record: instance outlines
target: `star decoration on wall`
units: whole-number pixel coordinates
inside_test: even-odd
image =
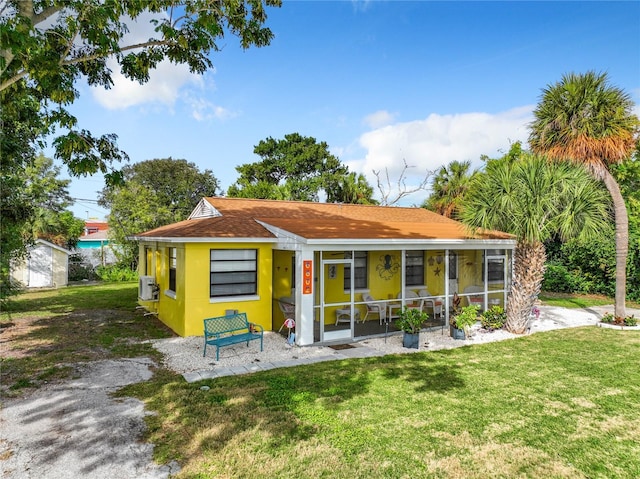
[[[439,276],[441,271],[440,267],[437,267],[434,271],[434,275],[437,276]]]

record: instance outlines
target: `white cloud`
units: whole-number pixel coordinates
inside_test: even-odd
[[[190,97],[188,94],[186,100],[192,110],[192,117],[198,121],[203,121],[215,119],[222,120],[238,116],[238,113],[217,105],[201,97]]]
[[[376,184],[376,178],[372,171],[388,172],[392,184],[396,183],[404,167],[404,160],[410,168],[406,173],[407,185],[416,185],[424,178],[427,171],[432,171],[455,160],[460,161],[470,160],[474,166],[480,166],[480,155],[497,156],[509,150],[510,143],[520,140],[526,148],[528,133],[528,125],[532,120],[533,106],[524,106],[495,114],[483,113],[466,113],[450,115],[431,114],[426,119],[390,125],[367,132],[360,137],[359,142],[365,153],[363,158],[346,162],[352,171],[362,172],[372,184]]]
[[[161,103],[168,106],[172,106],[178,97],[181,88],[190,84],[199,84],[201,80],[200,76],[190,73],[187,65],[174,65],[167,61],[160,62],[156,69],[150,72],[150,78],[148,82],[143,84],[128,79],[121,73],[115,60],[108,60],[109,66],[113,71],[112,77],[114,84],[109,91],[102,88],[92,88],[93,95],[97,102],[106,108],[114,110],[127,108],[136,105],[152,103]]]
[[[364,123],[371,128],[379,128],[391,124],[394,120],[396,115],[389,112],[385,110],[380,110],[365,117]]]
[[[184,87],[190,85],[202,85],[202,77],[190,72],[186,64],[175,65],[167,61],[160,62],[155,70],[150,71],[150,78],[148,82],[142,85],[125,77],[115,59],[111,58],[106,63],[112,71],[113,86],[108,90],[98,87],[91,88],[92,95],[97,102],[105,108],[115,110],[128,108],[135,105],[159,103],[170,107],[174,105]],[[144,11],[135,21],[129,18],[124,20],[130,31],[124,36],[121,45],[132,45],[144,42],[152,38],[158,38],[158,34],[154,30],[154,25],[149,22],[154,18],[166,17],[166,14],[152,14]]]

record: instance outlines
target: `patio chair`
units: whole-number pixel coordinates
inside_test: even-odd
[[[282,312],[285,319],[289,318],[294,319],[295,317],[295,305],[294,300],[290,297],[280,297],[278,302],[279,307]]]
[[[411,290],[406,290],[404,295],[405,301],[405,308],[410,309],[418,309],[423,310],[423,302],[420,298],[418,294]],[[402,298],[402,293],[398,293],[397,298],[400,299]]]
[[[376,303],[373,297],[370,294],[366,293],[362,297],[363,303],[364,301],[366,308],[366,314],[362,320],[363,324],[366,320],[369,314],[377,314],[379,318],[380,324],[381,326],[384,320],[386,322],[386,308],[385,304],[381,303]]]
[[[480,286],[475,285],[471,285],[466,287],[463,292],[463,295],[466,295],[467,301],[469,305],[476,305],[482,307],[484,303],[484,288]],[[480,294],[472,294],[474,293],[482,293]]]
[[[443,299],[440,297],[436,297],[431,294],[427,289],[421,289],[418,293],[422,300],[423,308],[430,307],[434,318],[437,316],[442,317],[442,313]]]

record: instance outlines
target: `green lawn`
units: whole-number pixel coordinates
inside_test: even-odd
[[[640,369],[640,332],[590,327],[541,333],[513,340],[451,350],[317,364],[187,384],[182,378],[164,371],[149,382],[126,388],[121,394],[136,395],[158,414],[148,418],[148,440],[154,443],[156,459],[162,463],[177,459],[183,466],[180,478],[323,478],[485,478],[489,477],[572,478],[640,478]]]
[[[565,293],[555,293],[542,291],[539,296],[539,298],[543,304],[553,306],[569,308],[586,308],[594,306],[614,305],[614,299],[601,295],[592,294],[586,295],[580,295]],[[630,308],[640,308],[640,304],[628,301],[627,300],[626,306]]]
[[[187,384],[182,377],[160,368],[150,381],[126,387],[117,394],[139,397],[148,407],[146,440],[155,444],[155,459],[162,464],[177,459],[182,466],[180,478],[640,478],[640,332],[590,327],[541,333],[512,340],[464,348],[358,360],[336,361]],[[70,361],[157,354],[142,339],[170,335],[155,319],[135,311],[135,284],[72,289],[20,296],[10,317],[1,318],[13,333],[8,360],[3,349],[3,376],[8,362],[11,380],[33,381],[36,376]]]

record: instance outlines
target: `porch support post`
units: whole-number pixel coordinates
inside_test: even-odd
[[[488,250],[485,245],[485,249],[483,251],[483,260],[484,264],[483,269],[484,274],[483,281],[483,310],[486,311],[488,306]]]
[[[449,270],[450,268],[449,253],[450,249],[445,249],[445,284],[444,294],[445,294],[444,304],[445,318],[445,327],[449,326],[449,306],[450,302],[449,298],[450,290]],[[435,317],[435,310],[434,312],[434,319]]]
[[[315,289],[319,287],[313,277],[318,266],[314,264],[314,254],[313,250],[304,248],[301,252],[296,252],[296,316],[298,320],[296,324],[296,344],[302,346],[311,345],[314,341],[314,297],[316,293]],[[305,294],[303,285],[304,277],[304,272],[303,267],[304,261],[312,261],[312,289],[310,294]]]
[[[402,310],[405,306],[406,296],[405,298],[406,292],[406,258],[407,252],[404,248],[401,251],[401,298]]]

